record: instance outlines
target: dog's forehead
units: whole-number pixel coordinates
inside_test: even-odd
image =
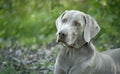
[[[77,20],[83,18],[84,15],[85,14],[79,11],[68,11],[64,14],[63,19],[68,19],[68,18],[73,20]]]

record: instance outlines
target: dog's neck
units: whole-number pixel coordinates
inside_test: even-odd
[[[63,46],[63,50],[60,51],[64,54],[62,55],[66,54],[66,56],[67,56],[74,60],[76,58],[71,58],[74,57],[78,57],[78,54],[81,58],[81,56],[84,57],[82,56],[87,57],[93,55],[94,53],[95,48],[91,42],[87,43],[85,43],[79,48],[71,48],[67,46]]]
[[[64,44],[63,45],[64,48],[71,50],[80,50],[85,47],[92,48],[90,47],[94,47],[93,46],[92,42],[87,43],[89,42],[84,42],[80,45],[78,46],[80,47],[75,48],[77,47],[71,46],[71,47]]]

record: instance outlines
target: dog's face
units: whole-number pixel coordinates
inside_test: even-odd
[[[85,36],[88,36],[86,35],[85,35],[85,31],[86,23],[87,19],[85,14],[79,11],[71,10],[72,11],[68,11],[62,12],[64,13],[60,15],[56,21],[57,31],[58,29],[57,34],[57,42],[61,42],[68,46],[69,47],[78,48],[83,44],[81,43],[88,42],[91,40],[87,41],[87,38],[89,39],[89,37],[87,37],[85,40]],[[89,29],[88,27],[87,29]]]
[[[57,23],[61,23],[59,24],[57,24],[58,29],[57,36],[57,40],[58,42],[62,42],[68,46],[73,47],[76,45],[76,47],[78,43],[79,45],[78,41],[79,43],[79,40],[83,40],[83,31],[85,24],[85,22],[83,16],[78,12],[73,12],[75,11],[67,12],[68,11],[65,12],[61,15],[57,21]]]

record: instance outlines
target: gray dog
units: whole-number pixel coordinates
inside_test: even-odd
[[[108,51],[102,52],[103,53],[98,52],[93,44],[92,45],[91,39],[97,35],[97,34],[100,30],[99,26],[95,20],[90,16],[82,12],[75,10],[68,10],[70,11],[66,11],[61,14],[56,21],[56,26],[58,31],[57,32],[57,41],[63,44],[63,49],[61,49],[59,54],[56,60],[54,74],[120,74],[120,49],[116,49]]]

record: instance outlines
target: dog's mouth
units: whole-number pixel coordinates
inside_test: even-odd
[[[69,42],[67,42],[63,39],[58,38],[57,41],[57,43],[62,43],[66,45],[66,46],[70,48],[74,48],[74,44],[69,44]]]
[[[57,43],[61,43],[70,48],[76,48],[76,40],[78,39],[74,38],[68,39],[68,37],[63,38],[58,35],[57,37],[57,41],[56,39]]]
[[[74,48],[74,46],[72,45],[68,45],[69,48]]]
[[[65,43],[64,39],[60,38],[57,38],[57,43],[61,43],[59,42]]]

